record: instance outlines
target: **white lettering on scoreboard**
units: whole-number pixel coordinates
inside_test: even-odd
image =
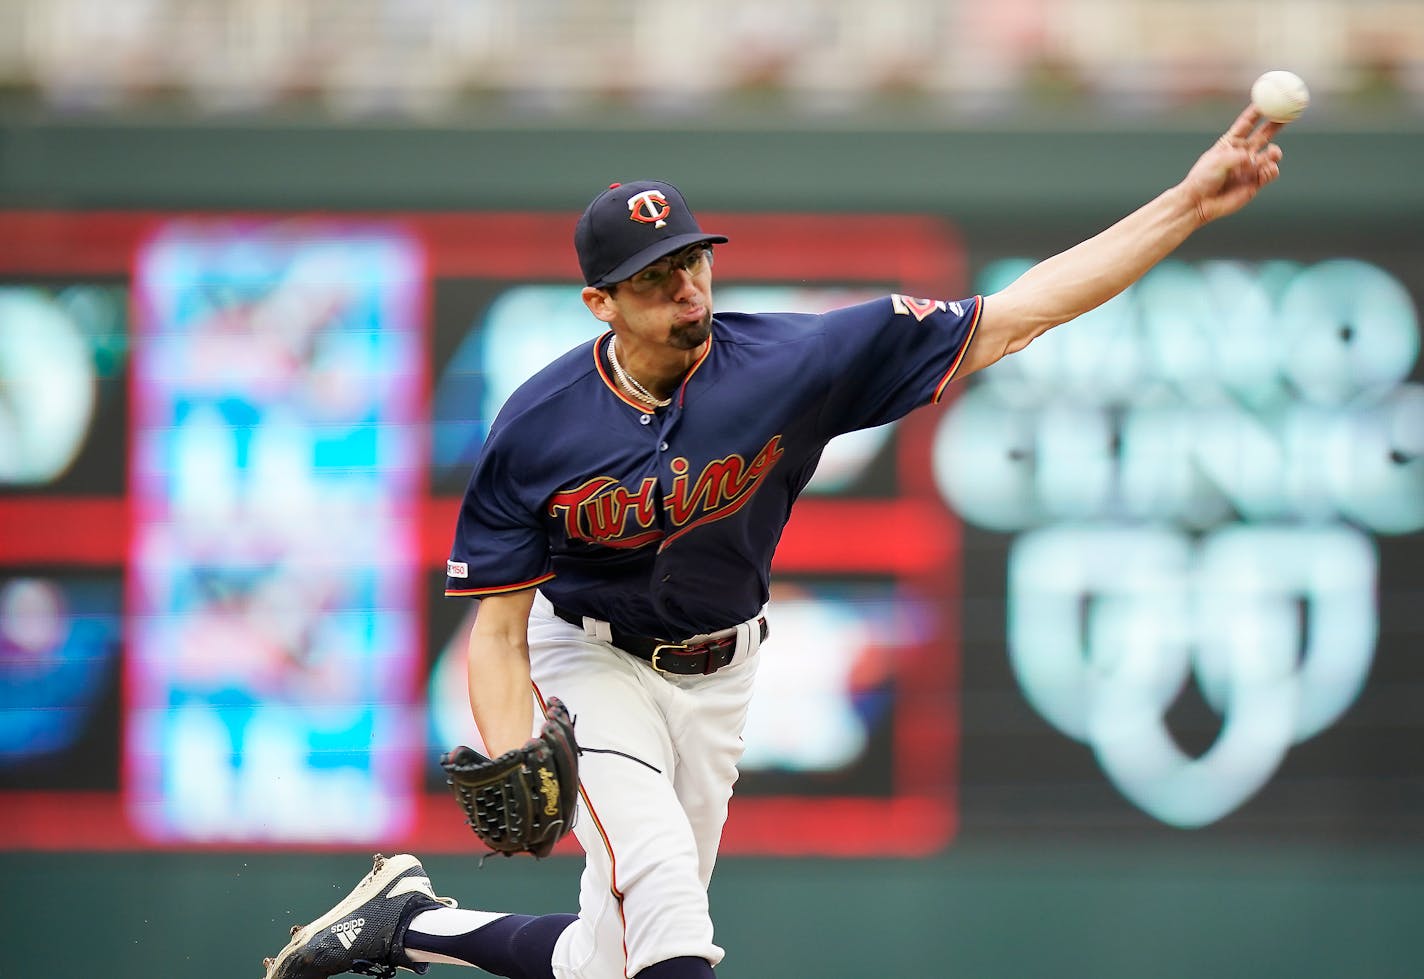
[[[1167,824],[1205,826],[1236,809],[1270,779],[1290,745],[1320,733],[1354,703],[1369,671],[1377,633],[1375,534],[1404,534],[1424,528],[1424,386],[1408,381],[1421,350],[1418,316],[1408,291],[1384,269],[1342,258],[1307,267],[1281,262],[1164,263],[1119,298],[976,376],[941,419],[934,447],[934,473],[943,496],[967,521],[994,531],[1021,534],[1011,548],[1008,579],[1009,659],[1027,699],[1056,729],[1090,745],[1109,779],[1136,805]],[[1192,674],[1223,723],[1216,741],[1197,758],[1181,751],[1166,726],[1165,714]],[[979,291],[992,293],[1032,264],[1016,260],[988,268]]]

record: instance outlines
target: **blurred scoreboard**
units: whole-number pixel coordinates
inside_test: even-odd
[[[1419,358],[1424,244],[1340,255],[1306,240],[1163,263],[1120,298],[952,389],[948,405],[833,441],[787,529],[776,559],[771,622],[725,853],[914,856],[967,839],[1082,836],[1387,840],[1424,838],[1420,695],[1424,681],[1424,379]],[[328,847],[476,848],[445,795],[438,754],[472,738],[462,660],[473,604],[439,596],[458,500],[490,421],[510,391],[547,361],[598,333],[579,298],[567,214],[236,215],[0,212],[0,825],[11,848]],[[995,292],[1040,256],[975,249],[942,220],[896,216],[707,214],[733,241],[717,257],[717,308],[820,310],[889,292],[948,299]]]
[[[7,841],[20,847],[368,846],[469,849],[473,844],[445,795],[438,754],[473,737],[464,690],[463,652],[473,603],[439,597],[458,500],[490,420],[511,390],[550,359],[599,332],[577,296],[566,215],[320,215],[0,214],[0,303],[6,388],[0,439],[0,794]],[[932,853],[950,841],[956,826],[958,525],[936,492],[929,459],[933,417],[837,440],[788,531],[778,556],[774,631],[748,731],[743,783],[726,833],[728,853]],[[928,219],[716,216],[741,245],[719,257],[719,302],[727,308],[827,308],[891,291],[967,290],[962,253],[949,228]]]
[[[1110,833],[1167,827],[1282,838],[1420,838],[1424,772],[1419,753],[1420,642],[1424,633],[1424,408],[1419,329],[1420,254],[1394,248],[1371,255],[1308,255],[1309,242],[1297,242],[1297,256],[1168,260],[1121,296],[972,379],[946,413],[934,439],[934,470],[944,498],[986,544],[965,562],[990,573],[993,595],[965,597],[986,610],[1002,633],[988,659],[966,655],[990,686],[1010,684],[1019,695],[998,717],[966,719],[965,827]],[[1033,259],[997,256],[978,269],[978,290],[992,292],[1020,274]],[[1030,742],[1041,745],[992,772],[993,748]]]

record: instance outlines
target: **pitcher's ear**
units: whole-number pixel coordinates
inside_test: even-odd
[[[581,297],[587,307],[596,318],[605,323],[610,323],[617,317],[617,309],[609,290],[593,287],[584,287],[581,292]]]

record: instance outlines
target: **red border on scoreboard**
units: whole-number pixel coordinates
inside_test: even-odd
[[[853,573],[885,576],[932,601],[939,640],[905,652],[895,679],[892,792],[889,797],[734,796],[721,853],[757,855],[917,856],[936,852],[952,841],[958,823],[960,524],[934,490],[929,462],[934,413],[917,411],[902,422],[897,437],[900,495],[889,499],[802,498],[783,537],[774,566],[779,574]],[[458,278],[578,281],[571,245],[572,215],[549,213],[220,213],[0,211],[0,275],[15,277],[129,276],[139,245],[174,222],[331,227],[376,225],[401,230],[424,243],[430,280]],[[959,298],[966,293],[967,271],[959,239],[942,220],[913,216],[703,213],[702,221],[732,239],[717,255],[720,281],[868,285],[915,295]],[[132,523],[128,500],[114,497],[59,497],[36,493],[0,498],[0,567],[125,567]],[[327,846],[271,844],[155,845],[131,827],[119,793],[2,792],[7,833],[0,845],[10,849],[353,849],[357,844]],[[410,832],[382,844],[431,852],[467,852],[478,848],[444,796],[422,796]],[[419,516],[422,562],[429,568],[444,567],[456,499],[428,498]],[[560,851],[577,852],[571,837]]]

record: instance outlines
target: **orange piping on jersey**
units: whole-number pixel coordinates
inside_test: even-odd
[[[609,837],[580,779],[579,793],[587,813],[593,821],[610,860],[610,890],[617,903],[623,934],[622,940],[625,963],[625,977],[627,957],[627,925],[623,907],[624,895],[618,884],[617,860]],[[547,712],[548,704],[537,684],[531,681],[541,712]]]
[[[593,347],[593,355],[597,371],[607,387],[619,400],[643,414],[651,414],[651,409],[626,395],[605,369],[599,349],[604,345],[604,340],[612,335],[612,331],[608,331],[597,339]]]
[[[688,383],[693,375],[709,356],[712,346],[710,335],[705,344],[704,349],[702,354],[689,370],[681,385],[679,390],[678,403],[679,407],[683,407],[685,400],[685,395]]]
[[[447,588],[443,594],[447,597],[476,597],[510,593],[536,586],[554,578],[556,573],[551,572],[534,579],[520,583],[502,586],[496,586],[484,588],[460,589],[453,589]]]
[[[951,367],[935,390],[931,403],[938,405],[946,388],[960,367],[975,333],[982,313],[983,297],[975,297],[975,309],[968,333]]]

